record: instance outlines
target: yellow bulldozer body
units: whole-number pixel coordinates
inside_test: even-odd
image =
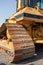
[[[37,44],[43,44],[43,10],[39,10],[41,9],[37,6],[33,8],[31,7],[27,7],[27,5],[24,9],[21,4],[23,3],[21,1],[23,0],[18,0],[18,6],[17,11],[19,12],[17,12],[10,17],[8,17],[10,18],[6,20],[5,23],[4,22],[0,29],[0,50],[4,51],[2,50],[4,50],[5,53],[8,53],[12,58],[8,61],[16,61],[24,59],[29,58],[33,56],[34,56],[35,52],[35,44],[39,43]]]

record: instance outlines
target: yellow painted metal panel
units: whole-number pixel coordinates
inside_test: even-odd
[[[35,43],[42,43],[43,45],[43,40],[36,40]]]
[[[14,20],[8,20],[8,23],[16,23],[16,21]]]
[[[0,44],[1,42],[0,47],[8,49],[13,51],[14,50],[13,46],[13,42],[9,42],[9,40],[0,40]]]
[[[6,31],[7,38],[10,39],[11,39],[11,37],[8,31],[8,28]]]

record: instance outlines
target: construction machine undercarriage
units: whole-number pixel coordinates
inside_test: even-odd
[[[17,10],[16,14],[13,14],[10,18],[5,21],[5,24],[4,22],[0,29],[0,51],[5,53],[9,55],[8,61],[12,62],[13,61],[17,61],[28,58],[33,57],[35,53],[35,44],[43,44],[43,10],[40,10],[40,7],[35,5],[40,1],[38,0],[37,2],[37,0],[32,2],[31,0],[17,0]],[[6,56],[5,59],[7,56],[6,54]]]

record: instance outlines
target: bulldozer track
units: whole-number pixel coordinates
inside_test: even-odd
[[[14,51],[12,53],[11,48],[9,52],[9,49],[5,48],[5,50],[3,46],[3,50],[4,49],[6,53],[10,55],[9,57],[10,59],[10,56],[14,59],[9,61],[16,61],[24,59],[30,57],[34,56],[35,51],[35,47],[33,42],[30,36],[26,30],[23,26],[24,25],[18,24],[6,23],[4,23],[5,28],[7,29],[11,37],[11,39],[13,43]]]

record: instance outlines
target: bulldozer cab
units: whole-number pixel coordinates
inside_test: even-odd
[[[17,0],[17,6],[18,10],[22,8],[28,7],[32,7],[32,8],[36,6],[37,6],[41,9],[43,9],[43,0]]]

